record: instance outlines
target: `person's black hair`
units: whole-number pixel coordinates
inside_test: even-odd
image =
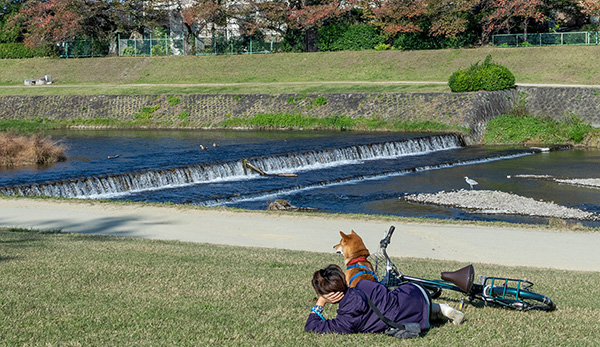
[[[338,265],[332,264],[325,268],[317,271],[313,274],[312,285],[318,295],[323,295],[334,292],[342,292],[345,294],[348,288],[343,270],[338,266]]]

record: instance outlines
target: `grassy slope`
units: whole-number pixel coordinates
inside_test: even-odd
[[[462,49],[423,51],[395,51],[329,52],[323,53],[182,57],[118,57],[75,59],[46,59],[0,60],[0,85],[16,86],[20,88],[2,88],[1,94],[41,93],[64,93],[75,94],[95,92],[105,93],[242,92],[268,92],[277,93],[302,90],[327,92],[348,91],[447,90],[445,85],[413,86],[382,85],[332,84],[327,82],[367,81],[374,82],[399,81],[446,81],[454,70],[465,68],[491,54],[496,62],[506,65],[515,75],[518,83],[596,84],[600,79],[600,69],[590,62],[595,61],[600,54],[600,46],[566,46],[560,47],[504,48],[487,47],[476,49]],[[58,84],[49,88],[21,88],[24,78],[39,77],[51,73]],[[137,86],[132,84],[176,84],[180,87],[166,86],[150,88]],[[265,86],[264,83],[295,83],[300,85],[284,86]],[[93,85],[85,88],[60,88],[60,85]],[[208,82],[212,87],[181,86]],[[245,83],[242,87],[216,84]],[[110,87],[96,86],[107,83]]]
[[[268,345],[287,346],[310,345],[388,345],[396,342],[392,338],[380,335],[316,335],[302,332],[314,294],[309,283],[313,271],[330,263],[342,264],[338,255],[280,250],[236,247],[69,234],[42,234],[34,232],[10,232],[0,229],[0,322],[0,345],[92,345],[97,346],[164,345]],[[518,312],[490,307],[466,306],[466,323],[459,327],[448,324],[432,328],[425,337],[410,342],[416,345],[460,346],[465,345],[597,345],[600,341],[600,309],[596,303],[600,292],[600,277],[593,273],[475,264],[477,274],[491,274],[528,279],[536,283],[535,288],[557,302],[558,310],[554,312]],[[402,270],[411,275],[436,278],[441,270],[450,270],[466,265],[452,262],[403,258],[395,261]],[[455,305],[460,296],[447,292],[440,300]],[[334,317],[336,306],[327,306],[325,315]]]

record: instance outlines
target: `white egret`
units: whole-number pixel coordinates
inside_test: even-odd
[[[472,190],[474,185],[478,185],[478,182],[465,176],[464,178],[465,178],[466,183],[470,185],[471,190]]]

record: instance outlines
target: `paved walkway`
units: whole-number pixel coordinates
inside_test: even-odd
[[[114,87],[203,87],[249,87],[272,86],[301,85],[353,84],[364,85],[447,85],[448,81],[299,81],[295,82],[242,82],[220,83],[206,83],[156,84],[146,84],[142,83],[128,84],[55,84],[35,87],[35,89],[42,88],[93,88],[103,87],[107,88]],[[600,88],[600,85],[568,84],[552,84],[530,83],[517,83],[516,86],[531,87],[555,87],[578,88]],[[1,85],[0,89],[22,88],[25,85]]]
[[[0,198],[0,226],[21,227],[40,229],[60,229],[66,232],[71,232],[221,244],[263,247],[324,252],[332,252],[332,246],[340,241],[338,230],[349,232],[353,229],[362,236],[367,246],[373,251],[377,250],[378,242],[390,225],[395,225],[396,232],[388,249],[390,256],[399,256],[453,260],[468,263],[473,262],[507,265],[521,265],[572,270],[600,271],[600,233],[581,233],[468,225],[392,222],[383,219],[363,220],[346,216],[303,215],[199,209],[193,207],[133,205],[80,201]]]

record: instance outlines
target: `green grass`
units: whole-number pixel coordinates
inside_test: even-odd
[[[502,115],[488,122],[483,142],[487,144],[526,144],[530,145],[537,144],[547,145],[552,144],[577,144],[582,142],[586,136],[598,136],[598,130],[590,125],[584,123],[577,117],[573,117],[567,121],[557,121],[550,119],[537,117],[529,115]]]
[[[1,229],[0,234],[0,318],[0,345],[65,345],[115,346],[144,345],[156,346],[175,345],[259,345],[263,346],[346,345],[375,346],[399,343],[388,336],[370,334],[352,335],[319,335],[302,331],[314,294],[309,283],[313,271],[330,263],[342,264],[342,260],[338,255],[284,250],[237,247],[57,233],[41,233],[16,229]],[[528,279],[536,283],[535,289],[555,300],[559,308],[554,312],[518,312],[490,307],[466,306],[466,323],[459,327],[449,324],[433,327],[425,337],[407,342],[413,345],[459,346],[464,345],[597,345],[600,341],[600,307],[596,304],[600,291],[600,275],[593,273],[475,264],[476,272]],[[395,260],[404,272],[412,275],[436,278],[441,270],[452,270],[465,265],[453,262],[404,258]],[[449,292],[439,300],[455,305],[459,297]],[[335,317],[335,306],[327,306],[325,316]]]
[[[559,47],[503,48],[491,47],[421,51],[355,51],[308,53],[290,53],[228,56],[142,57],[117,57],[74,59],[59,59],[39,58],[15,60],[0,60],[0,87],[0,95],[27,94],[53,95],[58,94],[150,94],[213,93],[302,93],[418,91],[449,91],[447,85],[402,85],[386,83],[392,81],[403,81],[446,82],[453,72],[467,68],[491,54],[494,61],[509,68],[519,83],[597,84],[600,79],[600,69],[590,62],[600,55],[600,46],[565,46]],[[23,87],[23,79],[43,76],[53,74],[54,85],[39,87]],[[380,84],[362,84],[357,82],[375,82]]]
[[[0,120],[0,132],[8,130],[21,133],[28,133],[52,129],[63,129],[80,126],[93,127],[128,128],[150,127],[173,128],[198,127],[215,128],[238,128],[236,127],[273,129],[334,130],[410,131],[415,132],[446,132],[469,133],[467,128],[428,121],[420,122],[387,121],[379,119],[371,119],[362,117],[354,118],[344,116],[316,117],[305,116],[298,114],[261,114],[248,118],[230,118],[216,124],[205,124],[194,121],[189,121],[190,116],[189,112],[182,112],[171,121],[158,119],[154,119],[154,113],[159,106],[153,107],[144,107],[141,112],[135,115],[135,120],[129,121],[123,121],[113,118],[78,119],[70,120],[51,120],[42,118],[27,120]]]
[[[390,84],[385,82],[377,83],[334,83],[304,82],[300,84],[292,83],[273,84],[269,83],[232,84],[224,85],[128,85],[81,85],[30,87],[0,87],[0,95],[112,95],[198,94],[307,94],[330,93],[405,92],[450,92],[448,86],[444,84]]]
[[[231,118],[216,124],[215,126],[228,128],[233,127],[268,128],[320,129],[357,130],[390,130],[405,131],[424,132],[451,131],[463,133],[467,133],[468,129],[461,127],[428,121],[422,122],[413,122],[391,121],[361,117],[355,118],[345,116],[315,117],[305,116],[298,114],[260,114],[256,116],[248,118]]]

